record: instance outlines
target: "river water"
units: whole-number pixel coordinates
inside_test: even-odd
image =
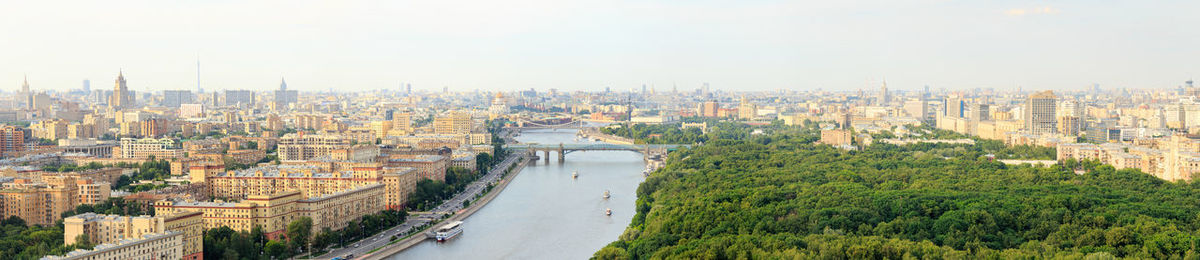
[[[464,221],[464,233],[446,243],[425,242],[394,255],[388,259],[585,259],[610,242],[615,241],[628,225],[634,215],[637,185],[643,180],[642,173],[645,166],[641,154],[629,151],[589,151],[568,153],[565,163],[557,163],[557,153],[552,152],[550,164],[541,159],[534,165],[527,166],[498,197]],[[575,141],[575,130],[525,130],[517,138],[520,142],[549,144],[566,143],[590,143],[590,141]],[[606,200],[602,196],[606,189],[610,191],[611,198]],[[603,213],[608,207],[614,211],[611,217]],[[580,172],[577,180],[571,177],[573,171]]]

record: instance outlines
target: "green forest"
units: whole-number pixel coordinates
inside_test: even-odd
[[[672,153],[668,163],[638,187],[635,218],[622,236],[593,255],[598,259],[819,259],[980,258],[1045,258],[1092,259],[1117,258],[1197,259],[1200,233],[1200,183],[1170,183],[1133,169],[1119,170],[1092,162],[1069,162],[1048,167],[1012,166],[993,161],[985,154],[1002,154],[1013,159],[1046,157],[1045,149],[1014,149],[989,145],[873,145],[854,152],[812,143],[816,139],[812,126],[793,131],[774,131],[745,138],[710,138],[701,146]]]

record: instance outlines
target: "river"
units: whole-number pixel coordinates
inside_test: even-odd
[[[557,163],[557,153],[551,153],[551,161],[548,165],[542,160],[523,169],[501,194],[473,215],[464,220],[464,233],[446,243],[425,242],[394,255],[388,259],[585,259],[604,246],[617,239],[629,224],[634,214],[637,186],[643,180],[642,173],[645,165],[640,154],[628,151],[590,151],[568,153],[565,163]],[[591,141],[575,141],[575,130],[524,130],[516,140],[527,143],[583,143]],[[610,191],[611,198],[606,200],[601,197],[606,189]],[[611,217],[603,213],[608,207],[614,211]],[[579,178],[571,179],[572,171],[579,171]]]

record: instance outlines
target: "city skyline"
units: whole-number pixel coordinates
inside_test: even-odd
[[[5,3],[5,10],[14,10],[0,27],[9,37],[0,40],[0,58],[11,62],[0,64],[0,89],[15,91],[26,74],[34,91],[79,89],[83,79],[109,83],[121,69],[127,72],[131,91],[195,90],[197,58],[202,62],[201,87],[207,90],[234,89],[271,90],[280,76],[293,80],[293,89],[308,91],[335,89],[400,89],[400,83],[412,84],[415,90],[534,89],[586,90],[609,87],[615,90],[635,89],[645,84],[660,90],[692,90],[707,82],[715,90],[826,90],[877,89],[870,83],[886,77],[892,90],[918,90],[928,85],[936,89],[1011,88],[1060,90],[1079,89],[1098,84],[1105,88],[1171,88],[1196,75],[1197,65],[1185,58],[1200,55],[1200,37],[1190,35],[1186,25],[1200,23],[1200,17],[1186,13],[1198,6],[1192,2],[1091,4],[1079,1],[1055,2],[958,3],[945,1],[829,3],[762,2],[744,3],[692,2],[617,2],[601,4],[545,2],[499,3],[463,1],[435,3],[402,3],[355,1],[334,5],[313,1],[290,2],[158,4],[152,1],[78,2],[68,4],[32,2]]]

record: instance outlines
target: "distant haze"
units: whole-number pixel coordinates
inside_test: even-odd
[[[131,91],[195,89],[197,55],[202,65],[202,86],[207,90],[277,88],[280,77],[286,77],[290,88],[304,91],[396,88],[404,81],[419,90],[504,90],[557,88],[561,90],[638,89],[645,83],[659,90],[693,90],[705,82],[720,90],[823,89],[829,90],[874,89],[885,76],[890,90],[915,90],[924,87],[955,89],[981,88],[1082,89],[1097,83],[1104,88],[1176,87],[1190,77],[1200,76],[1200,1],[710,1],[569,1],[555,0],[533,1],[176,1],[144,0],[140,1],[3,1],[0,5],[0,89],[11,91],[19,89],[22,75],[28,74],[33,89],[79,89],[84,79],[91,79],[93,89],[110,89],[119,69],[124,69]]]

